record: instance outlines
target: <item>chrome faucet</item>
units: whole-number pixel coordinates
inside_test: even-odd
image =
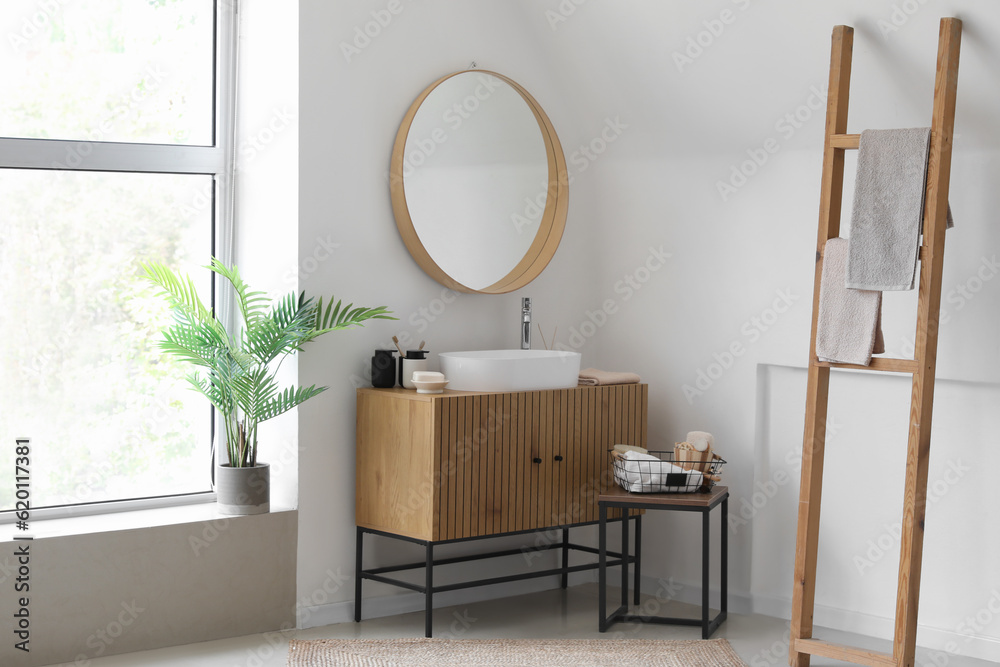
[[[531,299],[526,297],[522,299],[521,326],[521,349],[525,350],[530,349],[531,345],[530,339],[531,333]]]

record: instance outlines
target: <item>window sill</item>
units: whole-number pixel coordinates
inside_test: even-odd
[[[243,518],[220,513],[215,501],[196,504],[126,511],[105,514],[38,520],[29,520],[29,531],[17,531],[15,524],[0,525],[0,543],[11,543],[18,537],[31,536],[35,540],[58,537],[140,529],[160,526],[175,525]],[[293,511],[294,507],[272,506],[270,514]]]

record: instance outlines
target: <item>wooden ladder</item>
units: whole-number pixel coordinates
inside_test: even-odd
[[[962,23],[958,18],[942,18],[940,26],[922,240],[914,359],[873,358],[869,366],[822,362],[815,357],[822,259],[827,239],[839,237],[843,186],[844,150],[858,148],[860,135],[846,133],[854,29],[844,25],[834,27],[833,34],[824,150],[806,406],[791,625],[790,666],[808,667],[812,655],[872,666],[913,667],[915,658],[916,638],[938,332],[938,326],[959,57]],[[813,638],[813,619],[826,425],[831,367],[913,374],[894,637],[892,654],[833,644]]]

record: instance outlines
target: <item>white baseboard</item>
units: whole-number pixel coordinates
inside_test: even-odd
[[[919,625],[919,646],[930,652],[925,662],[928,667],[947,664],[947,654],[965,656],[1000,663],[1000,642],[991,637],[971,635]],[[560,585],[558,576],[457,590],[434,595],[434,608],[463,605],[555,589]],[[814,617],[816,626],[888,640],[892,639],[894,627],[893,619],[845,609],[816,605]],[[729,609],[731,613],[744,614],[756,613],[785,620],[791,619],[791,599],[729,591]],[[369,619],[424,611],[424,595],[417,593],[366,597],[363,602],[363,619]],[[673,600],[694,605],[701,605],[701,584],[658,579],[644,574],[641,581],[642,592],[656,600]],[[354,601],[339,602],[299,609],[299,628],[304,629],[353,621]],[[597,582],[597,571],[587,571],[570,574],[569,586]],[[710,593],[711,604],[717,605],[719,591],[714,589]],[[422,634],[423,627],[422,623],[414,626],[414,634]]]
[[[1000,643],[995,638],[961,633],[920,624],[918,628],[918,645],[932,653],[928,667],[932,665],[947,665],[947,655],[941,654],[960,655],[1000,663]],[[848,610],[820,605],[815,605],[814,624],[819,627],[854,633],[891,641],[894,630],[894,619]],[[791,600],[769,596],[752,595],[753,612],[786,620],[791,618]]]
[[[702,601],[702,590],[700,584],[693,584],[689,582],[675,582],[671,579],[661,580],[643,574],[640,584],[642,592],[656,599],[666,598],[693,605],[700,606]],[[728,612],[742,614],[752,614],[753,606],[751,598],[745,592],[734,592],[731,587],[728,594]],[[710,606],[717,610],[720,593],[718,589],[710,588]],[[597,576],[595,572],[593,581],[597,581]]]

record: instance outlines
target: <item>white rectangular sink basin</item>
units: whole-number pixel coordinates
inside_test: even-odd
[[[439,353],[440,369],[448,381],[448,389],[470,391],[497,392],[573,388],[578,385],[581,357],[581,353],[553,350],[513,350],[468,351]]]

